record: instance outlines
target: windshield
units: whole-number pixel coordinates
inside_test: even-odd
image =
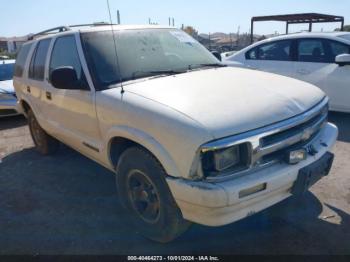
[[[100,87],[103,88],[121,81],[126,81],[164,73],[172,74],[177,73],[184,72],[191,69],[218,63],[219,61],[203,46],[183,31],[175,29],[144,29],[140,30],[134,30],[114,31],[119,65],[120,70],[116,69],[117,60],[115,53],[114,40],[111,31],[106,31],[83,33],[82,37],[85,53],[95,80]]]
[[[12,80],[11,79],[13,78],[14,68],[14,64],[12,63],[10,64],[0,64],[0,81]]]
[[[346,34],[338,36],[339,37],[350,41],[350,34]]]

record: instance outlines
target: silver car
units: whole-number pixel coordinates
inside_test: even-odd
[[[15,62],[15,60],[0,60],[0,117],[10,116],[19,114],[17,108],[17,100],[15,91],[13,85],[13,81],[12,81]]]

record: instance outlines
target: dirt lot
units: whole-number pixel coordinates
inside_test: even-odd
[[[42,157],[34,150],[24,118],[20,117],[0,119],[0,196],[0,254],[177,254],[350,254],[350,114],[333,113],[329,119],[340,127],[340,136],[335,148],[336,160],[330,176],[325,178],[313,187],[309,193],[300,201],[292,198],[251,217],[228,226],[213,228],[195,225],[184,235],[170,244],[157,244],[143,238],[128,227],[116,196],[113,174],[95,163],[63,145],[55,157]]]

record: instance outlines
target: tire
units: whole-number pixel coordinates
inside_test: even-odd
[[[118,163],[116,179],[120,202],[126,211],[128,221],[130,221],[136,230],[138,232],[145,237],[154,241],[164,243],[169,242],[178,237],[188,229],[191,223],[183,219],[181,212],[176,203],[165,180],[165,174],[164,170],[158,161],[147,151],[138,147],[133,147],[126,150],[122,155]]]
[[[32,139],[35,145],[37,151],[43,155],[49,155],[53,154],[58,150],[59,146],[59,141],[47,134],[40,126],[35,117],[33,112],[30,109],[27,114],[28,123]]]

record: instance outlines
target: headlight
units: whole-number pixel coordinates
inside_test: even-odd
[[[207,176],[211,176],[218,175],[221,173],[231,172],[235,172],[243,170],[248,168],[248,164],[250,159],[249,152],[249,143],[244,143],[242,144],[236,145],[223,149],[208,151],[202,154],[202,163],[203,173]]]
[[[240,161],[240,153],[239,146],[233,146],[233,147],[226,149],[219,150],[213,153],[214,161],[214,166],[217,171],[221,171],[238,164]]]

